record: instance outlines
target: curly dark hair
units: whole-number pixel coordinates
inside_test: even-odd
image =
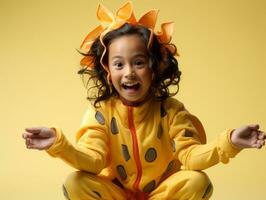
[[[153,98],[157,100],[162,101],[169,97],[173,96],[177,94],[179,90],[179,84],[181,73],[178,67],[178,62],[174,56],[176,52],[176,48],[174,44],[163,44],[158,41],[157,37],[153,37],[149,48],[147,47],[149,58],[151,62],[150,66],[154,74],[152,82],[150,91]],[[99,38],[97,38],[92,45],[88,53],[86,54],[81,54],[86,57],[87,56],[92,58],[93,62],[93,69],[89,69],[85,66],[77,72],[81,75],[87,89],[87,99],[93,102],[95,107],[97,107],[97,105],[100,101],[104,101],[113,96],[117,96],[118,94],[114,87],[114,86],[108,84],[107,73],[102,66],[100,62],[101,57],[104,50],[104,46],[101,43]],[[103,63],[107,65],[108,57],[108,48],[112,40],[121,36],[131,34],[135,34],[141,36],[147,46],[149,41],[150,35],[151,34],[149,29],[143,26],[138,25],[134,25],[126,23],[121,27],[108,33],[104,36],[103,41],[107,49],[107,50],[103,58]],[[165,45],[169,45],[174,46],[175,52],[171,52]],[[169,86],[176,86],[175,89],[170,89],[174,91],[170,93]]]

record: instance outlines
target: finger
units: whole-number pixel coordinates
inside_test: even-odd
[[[27,145],[27,148],[30,149],[36,149],[36,148],[32,143],[31,145]]]
[[[255,143],[250,146],[253,148],[259,148],[259,144]]]
[[[252,148],[258,148],[259,144],[260,144],[258,139],[256,138],[258,137],[254,137],[250,140],[249,141],[249,146]]]
[[[258,143],[262,146],[266,145],[265,144],[265,141],[263,140],[259,140]]]
[[[23,133],[22,136],[24,139],[31,138],[39,138],[39,135],[31,133],[26,132],[28,133]]]
[[[265,145],[265,141],[263,140],[257,140],[256,143],[255,143],[252,145],[254,148],[261,149],[263,145],[264,146]]]
[[[252,148],[255,148],[260,149],[262,146],[259,141],[257,141],[252,144],[251,145]]]
[[[41,150],[45,149],[45,145],[40,142],[39,139],[30,139],[30,144],[29,142],[28,148],[32,149],[36,149]]]
[[[254,130],[258,130],[259,128],[259,124],[250,124],[252,125],[248,125],[249,129]]]
[[[258,143],[257,145],[257,149],[261,149],[263,145],[262,143]]]
[[[25,131],[22,135],[23,138],[26,139],[31,137],[32,133],[28,133],[26,132],[25,134]]]
[[[27,138],[27,134],[25,133],[23,133],[22,136],[22,138],[26,139]]]
[[[28,138],[26,140],[26,145],[28,149],[34,149],[36,145],[34,143],[32,139]]]
[[[35,146],[37,145],[31,144],[26,146],[28,147],[26,148],[31,149],[39,149]]]
[[[43,127],[31,127],[29,128],[25,128],[26,131],[34,134],[39,134],[42,128]]]
[[[266,137],[265,133],[261,132],[258,132],[258,139],[263,140],[265,140],[266,138]]]
[[[28,147],[31,143],[30,139],[28,138],[26,138],[26,146]]]

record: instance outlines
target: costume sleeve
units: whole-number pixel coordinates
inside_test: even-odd
[[[53,128],[56,132],[57,136],[55,143],[47,150],[46,149],[47,153],[54,157],[58,157],[73,167],[77,169],[97,174],[105,167],[106,163],[106,159],[108,151],[107,145],[108,141],[106,125],[105,118],[102,111],[96,110],[91,106],[88,110],[84,116],[81,126],[77,132],[76,137],[76,144],[75,146],[70,143],[64,135],[62,131],[57,127]]]
[[[237,147],[233,145],[230,139],[230,135],[233,130],[231,129],[226,130],[222,133],[221,133],[217,139],[211,142],[206,144],[202,144],[202,140],[199,133],[197,128],[193,122],[197,118],[188,112],[183,106],[179,106],[179,108],[174,114],[171,120],[169,132],[174,146],[175,156],[182,164],[185,169],[194,170],[203,170],[212,166],[220,162],[224,163],[228,163],[230,158],[232,158],[240,151]]]

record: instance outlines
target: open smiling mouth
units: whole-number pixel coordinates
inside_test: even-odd
[[[141,83],[123,83],[122,86],[125,90],[134,90],[135,91],[139,89],[141,85],[139,84]]]

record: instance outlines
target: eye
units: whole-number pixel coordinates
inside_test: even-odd
[[[121,69],[123,67],[123,63],[121,62],[116,62],[112,65],[116,67],[114,68]]]
[[[135,64],[138,65],[142,65],[144,63],[141,61],[136,61]]]
[[[144,60],[136,60],[134,63],[136,66],[140,68],[144,66],[146,63]]]

